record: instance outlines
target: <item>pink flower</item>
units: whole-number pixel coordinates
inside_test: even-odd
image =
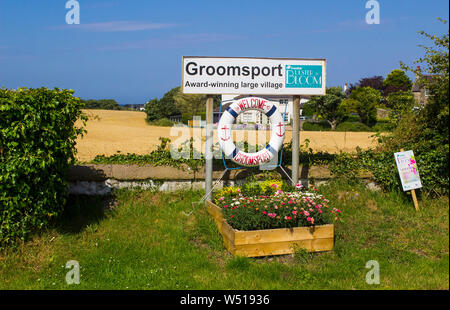
[[[285,216],[286,221],[287,220],[291,220],[292,218],[289,216]]]
[[[309,217],[307,217],[307,221],[310,222],[311,222],[311,218]]]
[[[225,199],[226,198],[223,196],[218,199],[221,201]]]
[[[301,183],[297,183],[296,186],[297,189],[299,189],[303,188],[303,185]]]
[[[267,214],[267,211],[265,211],[261,212],[265,215]]]
[[[307,216],[311,215],[310,214],[308,211],[304,211],[304,215]]]
[[[268,216],[272,218],[276,217],[276,213],[268,213]]]
[[[231,215],[230,218],[234,218],[234,215]]]
[[[225,205],[224,208],[227,208],[228,206],[229,205]]]
[[[278,185],[274,183],[274,184],[271,185],[271,187],[278,188],[279,186]]]
[[[293,204],[295,202],[291,200],[290,201],[289,199],[288,204]]]
[[[298,212],[294,210],[293,212],[292,210],[292,214],[295,215],[298,213]]]

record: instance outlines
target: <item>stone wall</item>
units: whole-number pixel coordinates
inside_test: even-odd
[[[179,168],[159,166],[157,167],[146,165],[142,166],[136,165],[102,165],[86,164],[72,167],[68,174],[69,190],[70,194],[102,195],[106,195],[115,189],[127,188],[132,189],[151,189],[159,191],[171,191],[185,189],[205,189],[205,182],[204,167],[197,171],[192,171],[189,167],[185,166]],[[330,180],[332,176],[327,166],[315,166],[311,167],[301,166],[299,170],[300,181],[305,187],[310,184],[319,185]],[[241,182],[250,174],[247,169],[227,171],[223,176],[224,171],[222,167],[215,167],[213,174],[214,183],[222,177],[221,181],[217,183],[216,188],[220,188],[224,186],[232,186]],[[280,177],[289,180],[280,168],[270,172],[273,177]],[[285,167],[286,172],[291,175],[290,167]],[[371,175],[366,175],[360,176],[366,179],[370,179]],[[254,172],[264,173],[254,167]]]

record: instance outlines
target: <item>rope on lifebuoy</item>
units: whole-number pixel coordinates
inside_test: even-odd
[[[285,135],[285,126],[281,114],[274,103],[266,99],[257,97],[247,97],[235,101],[228,107],[222,115],[219,121],[217,130],[219,145],[227,157],[232,159],[237,164],[248,167],[257,166],[270,161],[280,150],[282,147]],[[270,140],[264,149],[254,153],[247,153],[238,149],[233,142],[231,130],[234,122],[238,115],[249,110],[256,110],[265,114],[270,120],[272,127]]]

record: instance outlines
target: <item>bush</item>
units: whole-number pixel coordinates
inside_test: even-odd
[[[378,132],[389,132],[393,130],[395,125],[391,124],[393,123],[389,121],[381,121],[379,120],[375,125],[371,127],[371,131]]]
[[[349,114],[346,119],[347,122],[359,122],[360,120],[359,116],[358,115],[350,114]]]
[[[155,126],[159,126],[170,127],[174,125],[174,122],[173,122],[166,118],[163,118],[161,119],[149,122],[149,124]]]
[[[307,122],[303,123],[302,129],[306,131],[330,131],[331,129],[331,127],[328,122],[324,121],[320,121],[322,122]]]
[[[371,128],[364,124],[359,122],[343,122],[337,126],[336,131],[356,132],[368,132],[372,131]]]
[[[73,91],[56,89],[50,90],[45,88],[35,89],[24,88],[16,90],[0,89],[0,246],[14,244],[18,239],[25,240],[31,232],[43,229],[50,220],[58,216],[64,208],[67,191],[67,185],[65,180],[66,172],[75,159],[75,140],[84,130],[73,125],[81,117],[84,125],[87,118],[82,114],[81,109],[84,105],[79,99],[72,96]]]

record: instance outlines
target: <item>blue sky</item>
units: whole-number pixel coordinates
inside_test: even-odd
[[[161,95],[181,83],[181,56],[205,56],[327,58],[327,86],[334,86],[357,82],[360,78],[377,75],[386,76],[392,69],[399,68],[399,60],[409,64],[424,54],[418,44],[429,43],[416,32],[422,30],[435,34],[443,34],[449,27],[437,21],[437,16],[448,20],[448,2],[443,0],[379,0],[381,20],[379,25],[365,24],[366,0],[267,1],[233,0],[220,1],[80,0],[81,25],[67,25],[65,21],[67,0],[0,0],[0,85],[9,88],[26,87],[72,88],[80,98],[114,98],[121,104],[136,104]]]

